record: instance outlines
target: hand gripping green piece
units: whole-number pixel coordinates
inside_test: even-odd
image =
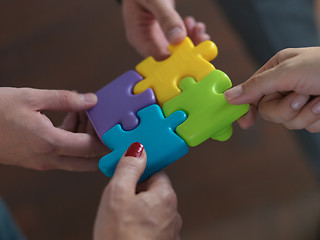
[[[196,82],[192,77],[187,77],[180,81],[179,86],[183,93],[166,102],[163,106],[163,110],[166,116],[170,115],[174,112],[180,110],[184,111],[188,116],[187,120],[176,128],[177,134],[186,141],[189,146],[196,146],[211,137],[216,140],[224,141],[230,138],[232,134],[232,123],[249,111],[249,105],[232,105],[225,100],[223,92],[230,88],[232,84],[228,76],[223,72],[219,70],[214,70],[199,82]]]

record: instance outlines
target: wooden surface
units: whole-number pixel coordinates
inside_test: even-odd
[[[248,131],[240,130],[236,125],[232,139],[223,143],[210,140],[191,150],[189,154],[166,169],[178,194],[179,206],[184,222],[182,233],[182,239],[255,240],[314,239],[319,224],[320,210],[320,198],[316,179],[292,132],[287,131],[280,126],[264,122],[260,118],[256,125]],[[82,0],[56,1],[43,0],[15,1],[0,1],[0,85],[5,86],[27,87],[54,89],[68,89],[83,92],[95,91],[122,73],[134,67],[142,59],[127,43],[122,25],[121,10],[113,1],[98,0],[86,1]],[[93,222],[102,190],[109,180],[100,173],[73,173],[58,171],[39,172],[25,169],[0,165],[0,193],[6,200],[21,228],[29,239],[50,240],[91,239]],[[217,6],[208,0],[203,0],[201,5],[189,0],[181,1],[176,5],[183,16],[192,15],[207,23],[208,30],[219,49],[219,56],[213,63],[217,68],[226,72],[235,84],[245,81],[257,68]],[[52,114],[53,121],[57,124],[62,120],[62,114]]]

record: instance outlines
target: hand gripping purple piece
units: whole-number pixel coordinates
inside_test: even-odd
[[[97,133],[100,138],[110,129],[117,124],[121,124],[124,130],[129,131],[135,129],[139,124],[139,120],[136,114],[138,111],[157,102],[152,89],[148,89],[140,94],[136,95],[133,94],[133,89],[136,84],[144,78],[136,72],[132,70],[130,70],[114,80],[96,93],[98,98],[98,102],[95,107],[94,107],[86,112]]]

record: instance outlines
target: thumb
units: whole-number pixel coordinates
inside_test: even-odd
[[[160,25],[167,39],[170,44],[177,44],[183,41],[187,35],[186,29],[184,25],[184,23],[181,17],[177,12],[174,7],[174,4],[170,1],[159,0],[155,0],[153,1],[145,1],[146,6],[145,7],[153,14],[154,14]]]
[[[65,111],[75,112],[82,111],[86,110],[93,107],[97,102],[97,98],[94,93],[81,94],[65,90],[35,90],[33,93],[34,97],[36,100],[36,104],[37,110]]]
[[[143,145],[137,142],[135,142],[129,147],[126,153],[120,160],[117,166],[111,181],[111,184],[116,184],[114,185],[123,187],[119,190],[127,194],[131,192],[131,194],[135,194],[137,184],[139,180],[145,169],[147,160]]]

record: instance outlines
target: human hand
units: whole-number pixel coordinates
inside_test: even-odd
[[[179,232],[182,225],[182,221],[177,209],[177,202],[176,195],[166,174],[159,172],[155,174],[149,179],[137,186],[138,181],[144,171],[146,165],[147,157],[142,145],[139,143],[135,143],[130,146],[125,155],[120,160],[112,178],[103,193],[97,215],[94,228],[94,240],[110,239],[141,240],[162,240],[179,239]]]
[[[60,128],[55,127],[49,119],[40,111],[83,111],[92,107],[96,104],[98,98],[93,94],[87,94],[83,95],[73,92],[58,90],[40,90],[28,88],[14,88],[0,87],[0,94],[1,98],[0,105],[0,163],[25,167],[39,170],[58,169],[80,171],[91,171],[97,169],[99,156],[105,155],[106,149],[104,145],[100,142],[98,138],[82,119],[84,119],[84,113],[70,113]],[[81,114],[81,118],[77,117]]]
[[[200,42],[211,39],[206,32],[206,27],[204,23],[195,21],[194,17],[188,17],[183,20],[174,8],[174,0],[155,0],[151,1],[141,0],[123,0],[122,4],[124,21],[127,38],[130,44],[144,57],[153,56],[155,59],[160,60],[167,58],[170,54],[168,50],[168,44],[177,44],[183,41],[186,36],[189,36],[196,46]]]
[[[305,129],[311,132],[320,132],[320,83],[319,79],[320,73],[320,47],[311,47],[309,48],[286,49],[281,51],[272,58],[247,81],[225,92],[226,99],[232,104],[240,104],[249,103],[252,105],[248,114],[239,119],[240,126],[247,128],[254,124],[257,108],[264,119],[274,122],[282,124],[289,129]]]

